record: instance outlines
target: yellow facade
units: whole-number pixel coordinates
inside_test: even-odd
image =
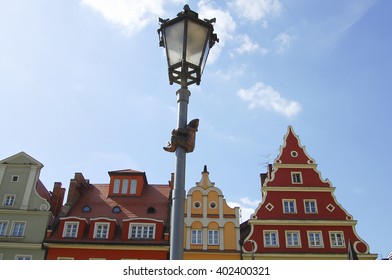
[[[193,260],[237,260],[241,259],[239,242],[240,236],[239,207],[232,208],[227,205],[221,190],[212,183],[209,178],[209,174],[206,167],[203,168],[201,181],[195,184],[197,185],[188,191],[187,197],[185,202],[184,259]]]

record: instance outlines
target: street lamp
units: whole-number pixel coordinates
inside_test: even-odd
[[[198,14],[190,9],[188,5],[185,5],[183,11],[178,14],[176,18],[172,19],[159,19],[160,23],[160,27],[158,31],[160,41],[160,45],[166,49],[169,79],[170,84],[177,83],[182,87],[177,91],[178,114],[177,119],[177,128],[172,131],[171,143],[163,149],[169,152],[176,152],[176,161],[174,181],[174,188],[172,198],[171,228],[170,233],[170,259],[175,260],[179,260],[183,259],[184,242],[184,217],[185,183],[186,153],[192,152],[195,144],[195,135],[198,125],[198,119],[193,120],[187,125],[187,113],[190,93],[188,86],[195,83],[199,86],[210,48],[218,41],[217,35],[213,33],[213,24],[216,19],[208,20],[202,20],[198,18]]]

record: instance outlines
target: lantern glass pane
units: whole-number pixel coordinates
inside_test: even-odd
[[[209,44],[210,44],[209,40],[206,40],[205,48],[203,56],[201,63],[201,69],[200,67],[201,74],[203,74],[204,68],[206,63],[210,48]]]
[[[186,61],[195,65],[200,66],[203,53],[203,50],[206,45],[207,36],[209,31],[207,27],[198,24],[192,21],[188,21],[187,45]]]
[[[182,61],[183,52],[184,30],[184,21],[180,21],[170,26],[166,27],[164,32],[165,48],[166,48],[169,67],[173,65]]]

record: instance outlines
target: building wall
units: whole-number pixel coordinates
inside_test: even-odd
[[[25,153],[22,152],[0,161],[0,222],[5,230],[0,237],[0,257],[3,259],[14,259],[18,256],[23,256],[32,259],[44,259],[45,252],[42,248],[42,243],[51,215],[49,202],[38,194],[37,187],[40,171],[43,165]],[[10,196],[14,197],[13,203],[8,203],[6,198]]]
[[[196,186],[189,190],[185,204],[185,214],[184,259],[240,259],[240,251],[239,240],[240,236],[239,223],[239,208],[230,208],[227,204],[220,189],[216,187],[209,179],[209,174],[206,169],[202,173],[202,179]],[[193,231],[198,231],[195,236]]]

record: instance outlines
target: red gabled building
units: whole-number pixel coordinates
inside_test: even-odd
[[[278,156],[275,160],[273,165],[269,165],[267,174],[261,174],[262,192],[262,200],[252,217],[242,227],[243,259],[347,259],[349,255],[363,259],[369,260],[378,258],[376,254],[370,254],[368,244],[357,235],[355,228],[357,222],[337,201],[334,195],[334,188],[328,180],[323,180],[315,162],[306,152],[305,147],[301,146],[298,136],[294,133],[293,128],[289,126]]]
[[[96,259],[108,259],[112,260],[127,259],[167,259],[169,250],[169,225],[171,190],[171,183],[158,185],[152,185],[148,183],[145,172],[131,170],[109,171],[110,184],[90,184],[89,180],[85,179],[81,173],[76,173],[70,184],[67,201],[59,215],[54,228],[48,230],[44,245],[47,249],[47,259],[73,259],[77,260]]]

